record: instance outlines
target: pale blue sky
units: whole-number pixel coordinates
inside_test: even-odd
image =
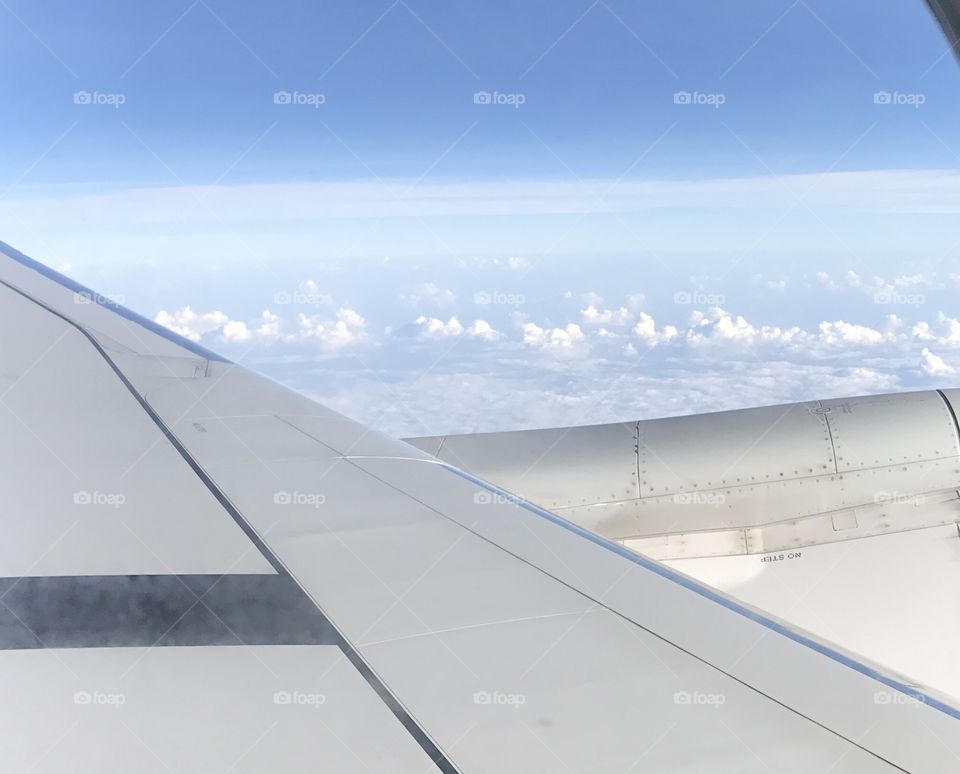
[[[604,420],[945,382],[960,368],[960,325],[953,327],[960,261],[956,224],[960,199],[960,72],[923,2],[748,0],[671,4],[609,0],[426,3],[419,0],[324,4],[204,0],[139,4],[1,1],[0,88],[7,108],[0,159],[0,238],[86,283],[352,413],[400,433]],[[513,302],[476,304],[477,293]]]

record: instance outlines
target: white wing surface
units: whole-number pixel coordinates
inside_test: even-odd
[[[739,603],[659,563],[646,559],[399,441],[383,436],[138,317],[0,244],[0,451],[4,538],[0,547],[0,675],[5,689],[0,754],[5,772],[575,772],[613,774],[633,772],[946,773],[960,766],[960,714],[950,702]]]

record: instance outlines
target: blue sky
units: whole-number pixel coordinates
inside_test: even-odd
[[[3,174],[15,177],[76,121],[77,125],[29,175],[33,183],[163,184],[183,180],[191,184],[225,182],[367,178],[371,167],[381,177],[416,178],[429,168],[434,177],[570,177],[551,150],[581,177],[619,177],[674,121],[679,124],[630,175],[678,178],[757,173],[810,171],[940,166],[956,161],[929,133],[923,122],[950,142],[959,109],[955,97],[959,78],[935,23],[920,3],[877,4],[861,0],[838,4],[820,0],[669,4],[585,0],[540,2],[365,2],[353,4],[160,1],[146,6],[113,1],[86,5],[5,0],[0,88],[19,119],[4,130]],[[879,109],[871,99],[877,90],[921,92],[927,97],[921,113]],[[671,97],[680,90],[725,94],[723,110],[678,110]],[[80,110],[71,100],[78,89],[124,95],[120,109]],[[271,100],[277,89],[325,95],[322,108],[282,109]],[[521,108],[473,105],[472,94],[480,90],[523,94]],[[838,164],[839,156],[877,119],[878,129]],[[761,160],[753,159],[734,135],[739,135]]]
[[[425,3],[419,0],[326,4],[203,1],[77,4],[4,0],[0,4],[0,86],[8,109],[0,158],[0,239],[362,419],[401,433],[603,421],[799,398],[943,384],[960,368],[960,327],[954,332],[960,198],[960,72],[923,2],[888,3],[761,0],[675,4],[613,0]]]

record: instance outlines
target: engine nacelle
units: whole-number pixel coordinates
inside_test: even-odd
[[[417,447],[601,534],[659,558],[768,553],[841,540],[957,522],[960,518],[960,438],[954,406],[960,407],[960,389],[838,399],[606,425],[411,439]]]

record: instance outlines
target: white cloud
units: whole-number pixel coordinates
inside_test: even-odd
[[[585,341],[585,337],[579,325],[571,323],[562,328],[544,329],[533,323],[525,323],[523,327],[523,342],[530,346],[546,350],[562,351],[571,350],[577,345],[581,344]]]
[[[498,341],[501,335],[486,320],[475,320],[467,329],[454,315],[446,321],[435,317],[420,316],[414,321],[420,328],[420,337],[435,340],[457,337],[465,334],[469,337],[489,341]]]
[[[525,269],[530,267],[530,263],[527,258],[522,257],[512,256],[508,258],[508,265],[511,270],[518,270]]]
[[[641,312],[639,316],[639,320],[632,330],[635,335],[646,344],[651,347],[656,346],[661,343],[665,343],[669,342],[678,336],[679,331],[675,326],[667,325],[658,331],[654,318],[646,312]]]
[[[924,347],[921,351],[921,356],[920,367],[923,372],[932,376],[951,374],[955,373],[955,369],[947,364],[942,358],[931,352],[928,348]]]
[[[155,322],[192,341],[199,342],[204,335],[222,329],[230,320],[227,315],[220,311],[197,314],[190,306],[185,306],[171,313],[164,310],[159,311],[154,319]]]
[[[581,310],[581,315],[584,322],[588,324],[597,325],[605,325],[622,326],[630,324],[633,319],[633,315],[628,309],[621,307],[615,310],[609,309],[598,309],[595,305],[590,305],[586,308]]]
[[[879,331],[862,325],[852,324],[840,320],[833,322],[822,321],[819,326],[819,337],[822,342],[831,346],[850,344],[856,345],[863,344],[879,344],[885,340],[885,335]]]
[[[500,334],[485,320],[475,320],[471,326],[466,331],[469,336],[488,341],[495,341],[500,338]]]
[[[784,330],[775,326],[765,326],[757,327],[751,324],[741,315],[734,315],[718,306],[705,312],[695,311],[691,317],[691,324],[686,334],[687,341],[694,346],[718,343],[751,346],[755,344],[772,342],[789,343],[802,334],[799,328]]]
[[[328,352],[335,352],[351,346],[366,342],[368,338],[365,319],[354,310],[347,308],[340,308],[336,314],[336,320],[322,320],[319,315],[308,316],[302,313],[298,315],[299,332],[298,336],[300,340],[317,342],[322,350]]]
[[[445,322],[441,319],[423,316],[419,316],[415,321],[421,328],[421,337],[432,339],[439,339],[460,336],[464,331],[464,327],[456,317],[451,317]]]
[[[281,339],[281,319],[270,310],[265,310],[260,318],[250,323],[232,319],[222,311],[197,313],[189,305],[172,312],[162,310],[155,315],[155,322],[195,342],[200,342],[205,336],[218,334],[228,343],[258,342],[268,344]],[[287,337],[292,340],[297,337]]]
[[[244,342],[249,341],[252,337],[252,333],[244,322],[240,321],[229,321],[223,326],[222,333],[224,339],[229,342]]]
[[[724,309],[717,307],[705,312],[694,312],[686,337],[689,343],[694,346],[721,344],[748,348],[761,345],[785,348],[795,352],[813,354],[824,349],[854,348],[866,345],[877,345],[896,342],[899,336],[897,331],[903,324],[894,314],[887,317],[886,330],[881,331],[870,327],[846,322],[842,320],[821,322],[815,332],[805,331],[797,326],[788,328],[766,325],[755,326],[741,315],[734,315]]]
[[[264,310],[255,329],[255,333],[256,337],[267,342],[275,341],[280,338],[281,332],[281,322],[280,317],[269,310]]]

